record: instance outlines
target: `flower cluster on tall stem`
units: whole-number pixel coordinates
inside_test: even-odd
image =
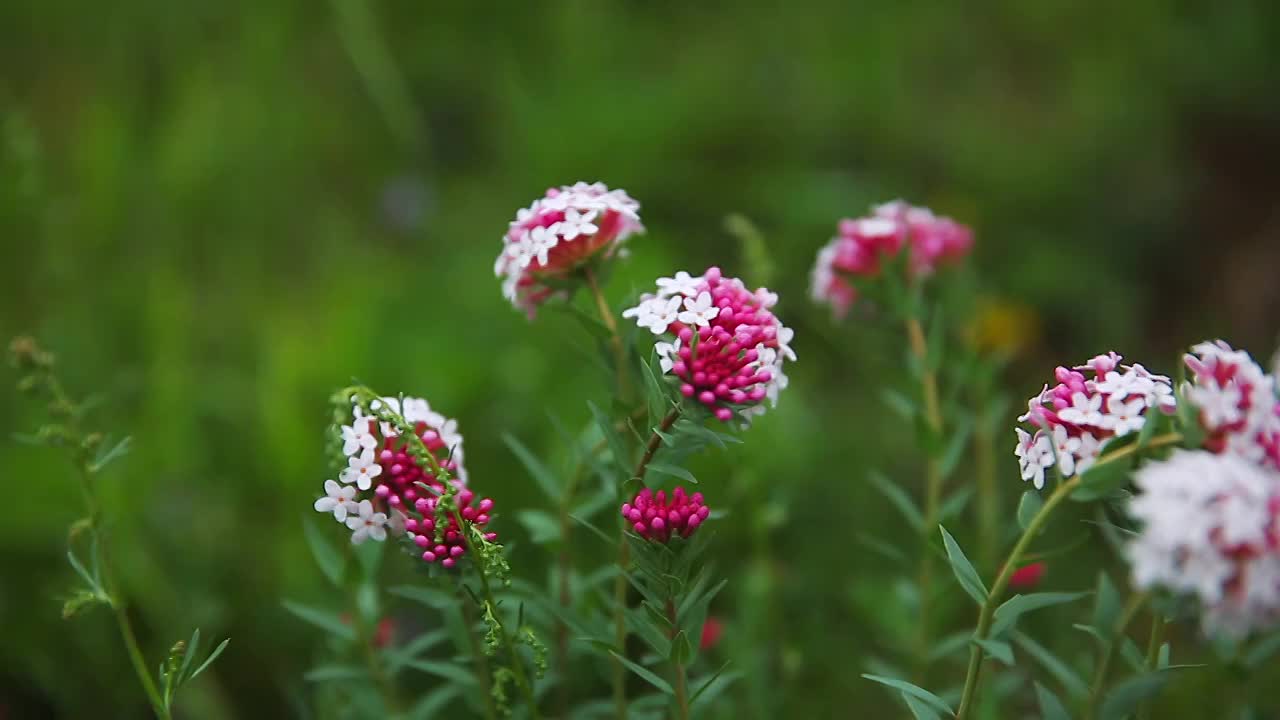
[[[722,421],[729,421],[737,412],[747,417],[765,412],[764,401],[775,405],[779,394],[789,383],[783,369],[784,362],[797,358],[789,345],[795,333],[781,323],[772,311],[779,297],[764,287],[751,292],[739,278],[725,278],[718,267],[712,267],[699,277],[682,271],[671,278],[659,278],[657,293],[643,296],[638,304],[621,314],[656,336],[666,336],[654,345],[663,372],[679,378],[681,394],[703,405]]]
[[[595,262],[617,256],[628,236],[644,231],[638,216],[639,204],[620,189],[612,190],[602,183],[580,183],[550,189],[527,208],[519,210],[503,239],[503,249],[495,261],[494,272],[502,281],[504,296],[517,308],[533,317],[539,306],[553,298],[567,296],[577,273]]]
[[[1072,369],[1060,366],[1055,371],[1056,386],[1046,386],[1028,401],[1028,411],[1017,419],[1034,427],[1034,435],[1019,427],[1015,430],[1018,440],[1014,451],[1019,460],[1022,479],[1031,482],[1038,490],[1044,487],[1046,470],[1056,465],[1064,478],[1087,472],[1109,440],[1140,431],[1147,421],[1148,411],[1155,409],[1171,415],[1177,407],[1170,378],[1150,373],[1140,364],[1120,365],[1121,356],[1111,351]]]
[[[869,216],[839,221],[837,236],[819,251],[810,278],[811,295],[815,302],[830,305],[836,317],[843,317],[858,297],[855,282],[873,279],[883,272],[886,262],[906,250],[908,274],[913,278],[928,276],[943,264],[953,263],[967,255],[973,245],[973,234],[969,228],[949,218],[935,215],[930,209],[910,205],[900,200],[875,206]]]
[[[478,497],[466,485],[462,435],[457,432],[457,423],[432,410],[423,398],[371,397],[357,393],[353,396],[351,424],[339,426],[341,456],[346,464],[335,480],[325,482],[326,495],[314,501],[316,511],[331,514],[352,531],[351,540],[356,545],[368,540],[385,541],[389,532],[406,538],[420,549],[422,560],[451,569],[466,551],[465,527],[486,528],[494,505],[492,499]],[[489,542],[496,540],[496,533],[483,533]]]

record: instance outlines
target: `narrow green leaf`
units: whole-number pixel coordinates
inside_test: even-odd
[[[1260,667],[1280,651],[1280,632],[1276,632],[1258,641],[1243,657],[1243,664],[1250,669]]]
[[[1025,613],[1051,606],[1072,602],[1088,595],[1087,592],[1072,593],[1054,592],[1047,592],[1024,595],[1015,595],[998,607],[994,614],[994,622],[990,633],[992,637],[998,637],[1006,630],[1016,624],[1019,617]]]
[[[388,593],[419,603],[436,610],[446,610],[457,605],[458,599],[456,595],[436,588],[402,585],[389,588]]]
[[[610,650],[610,655],[621,663],[625,667],[635,674],[648,682],[659,690],[668,695],[674,695],[674,691],[668,683],[662,678],[646,668],[632,661],[615,651]]]
[[[642,363],[642,374],[646,388],[646,401],[649,424],[656,425],[667,411],[669,403],[666,387],[659,374],[654,368],[657,361],[656,353],[651,353],[649,361]]]
[[[531,509],[522,509],[515,512],[516,519],[523,525],[530,534],[530,538],[535,544],[544,545],[561,539],[561,528],[558,520],[546,511]]]
[[[918,410],[913,400],[904,394],[894,389],[886,387],[881,391],[881,396],[886,406],[895,411],[904,420],[912,420]]]
[[[973,485],[967,485],[960,488],[942,502],[939,508],[938,514],[939,520],[944,522],[960,515],[969,501],[974,496],[975,488]]]
[[[1123,720],[1137,710],[1141,704],[1157,696],[1169,682],[1170,678],[1166,672],[1156,672],[1130,678],[1118,684],[1108,692],[1103,702],[1100,714],[1100,720]]]
[[[1088,691],[1088,687],[1075,671],[1028,635],[1016,631],[1012,634],[1014,641],[1020,648],[1034,659],[1052,675],[1072,697],[1084,697]]]
[[[1035,687],[1042,720],[1071,720],[1070,715],[1061,700],[1053,693],[1038,683],[1035,683]]]
[[[1086,502],[1108,497],[1129,483],[1131,467],[1131,458],[1126,457],[1116,460],[1096,464],[1083,474],[1080,485],[1070,496],[1072,500]]]
[[[1039,512],[1043,505],[1043,499],[1038,491],[1033,490],[1029,490],[1024,492],[1019,502],[1016,515],[1020,528],[1025,531],[1030,524],[1032,520]]]
[[[621,437],[615,429],[613,421],[593,403],[588,403],[590,411],[610,450],[613,462],[625,478],[629,478],[632,469],[628,467],[629,455],[626,450],[626,446]]]
[[[311,519],[307,518],[303,522],[304,537],[314,560],[324,576],[335,586],[341,585],[345,562],[344,555],[334,550],[332,545]]]
[[[1171,647],[1169,643],[1165,641],[1159,649],[1157,667],[1160,669],[1164,669],[1170,667],[1171,657]],[[1248,657],[1245,658],[1246,665],[1250,667],[1255,667],[1248,664]],[[1280,637],[1279,633],[1276,637]]]
[[[689,699],[690,706],[694,704],[706,694],[707,690],[719,679],[721,678],[724,672],[730,665],[732,661],[726,661],[723,665],[704,681]]]
[[[571,514],[570,518],[590,531],[607,544],[612,545],[616,544],[616,540],[610,537],[588,521],[575,514]]]
[[[392,649],[386,653],[389,671],[393,673],[403,667],[406,662],[417,658],[420,654],[424,653],[438,645],[449,637],[449,631],[442,628],[421,634],[401,647]]]
[[[98,453],[88,469],[91,474],[96,474],[112,462],[127,454],[131,448],[132,437],[126,436],[108,449],[105,442],[101,447]]]
[[[967,630],[951,634],[938,640],[929,652],[928,658],[931,662],[954,654],[968,647],[972,639],[972,630]]]
[[[954,573],[962,588],[980,605],[986,601],[988,592],[978,574],[958,544],[947,530],[943,526],[938,526],[942,535],[946,553]]]
[[[463,688],[459,685],[448,684],[440,686],[423,696],[413,707],[410,712],[411,720],[431,720],[457,696],[463,692]]]
[[[67,556],[68,560],[74,570],[86,583],[91,591],[95,592],[100,592],[100,587],[94,578],[78,559],[72,550],[67,550]]]
[[[1092,625],[1101,632],[1104,637],[1110,638],[1117,623],[1122,609],[1122,601],[1118,591],[1105,571],[1099,573],[1092,618]]]
[[[343,622],[337,614],[317,609],[294,601],[284,600],[281,605],[289,612],[298,618],[310,624],[344,640],[352,642],[355,638],[354,631],[350,625]]]
[[[678,478],[695,485],[699,483],[694,475],[687,470],[681,467],[664,463],[651,462],[648,466],[649,471]]]
[[[1011,646],[1006,642],[998,640],[973,638],[973,642],[986,651],[990,656],[1011,667],[1014,665],[1014,658]]]
[[[923,515],[914,502],[902,487],[881,474],[874,471],[868,474],[868,479],[874,487],[890,501],[907,522],[909,527],[918,532],[923,528]]]
[[[412,660],[405,663],[405,667],[417,670],[440,677],[462,686],[473,687],[478,685],[476,678],[471,671],[453,663],[429,660]]]
[[[363,679],[367,677],[368,672],[364,667],[353,665],[322,665],[306,672],[303,677],[307,682],[318,683]]]
[[[503,433],[502,438],[504,442],[511,451],[520,461],[528,473],[548,499],[559,502],[561,493],[561,481],[558,475],[545,464],[515,436],[508,433]]]
[[[941,718],[938,712],[924,702],[913,695],[904,691],[899,694],[916,720],[940,720]]]
[[[860,533],[855,537],[858,543],[882,555],[892,561],[897,562],[907,562],[907,557],[900,549],[884,541],[878,539],[865,533]]]
[[[862,677],[911,695],[924,702],[933,709],[951,716],[956,715],[943,700],[929,691],[910,683],[899,679],[865,673],[863,673]]]
[[[194,659],[199,651],[200,645],[200,632],[199,628],[195,628],[190,639],[187,644],[182,663],[178,671],[176,682],[171,683],[175,686],[188,679],[188,672],[194,663]]]
[[[973,419],[966,414],[959,421],[957,425],[950,430],[950,438],[939,463],[939,471],[943,478],[949,478],[958,466],[960,461],[964,456],[965,451],[969,446],[969,440],[973,427]]]

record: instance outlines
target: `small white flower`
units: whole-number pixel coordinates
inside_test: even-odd
[[[762,308],[767,309],[771,308],[777,305],[779,298],[778,294],[763,287],[757,289],[754,294],[757,301]]]
[[[674,365],[679,359],[678,353],[681,345],[681,341],[678,337],[672,342],[659,342],[655,344],[655,351],[659,359],[660,366],[664,374],[671,372]]]
[[[580,235],[586,236],[595,234],[600,229],[593,222],[598,214],[596,210],[589,210],[584,213],[572,208],[565,211],[565,219],[561,222],[560,233],[562,238],[567,241],[575,239]]]
[[[1047,384],[1042,387],[1042,391],[1028,400],[1028,412],[1016,419],[1020,422],[1028,422],[1035,425],[1042,425],[1045,409],[1044,405],[1048,391]]]
[[[671,323],[675,322],[679,316],[681,304],[684,299],[682,297],[662,298],[651,296],[642,300],[640,304],[632,308],[626,310],[621,314],[625,318],[634,318],[639,327],[650,329],[654,335],[659,335],[665,332]]]
[[[1091,433],[1085,432],[1078,438],[1080,443],[1076,452],[1075,471],[1079,474],[1083,474],[1089,470],[1097,460],[1101,453],[1104,443],[1095,438]]]
[[[1059,417],[1064,421],[1076,425],[1099,425],[1103,419],[1101,409],[1103,396],[1096,394],[1091,397],[1087,396],[1083,393],[1077,392],[1072,395],[1072,406],[1065,408],[1058,412]]]
[[[326,497],[318,498],[313,505],[316,512],[331,513],[338,522],[344,522],[349,514],[358,511],[358,506],[354,499],[357,489],[349,485],[342,485],[332,480],[326,480],[324,484]]]
[[[698,294],[703,283],[703,278],[691,276],[687,271],[678,271],[673,279],[664,277],[657,280],[658,292],[658,297],[669,297],[675,295],[693,297]]]
[[[372,480],[381,474],[382,468],[375,460],[373,450],[367,450],[360,455],[348,458],[348,468],[342,473],[341,480],[346,483],[355,484],[361,490],[369,490],[372,484]]]
[[[1081,440],[1077,437],[1071,437],[1064,426],[1058,424],[1053,431],[1053,444],[1057,459],[1059,469],[1064,477],[1070,477],[1075,474],[1077,454],[1081,446]]]
[[[711,295],[704,291],[699,294],[696,299],[692,298],[684,298],[684,311],[679,313],[678,319],[681,323],[692,326],[705,327],[710,326],[710,321],[716,318],[721,309],[713,305]]]
[[[546,265],[549,259],[548,252],[559,244],[558,224],[547,227],[537,227],[532,230],[525,241],[527,248],[527,255],[521,258],[521,268],[527,268],[536,259],[538,266]]]
[[[342,426],[341,430],[343,442],[343,454],[349,457],[366,450],[373,450],[377,444],[377,440],[368,429],[368,422],[357,422],[352,426]]]
[[[1191,385],[1186,392],[1187,399],[1200,410],[1203,423],[1211,431],[1240,421],[1245,416],[1239,406],[1243,398],[1240,388],[1234,385],[1219,387],[1215,384]]]
[[[1114,370],[1107,372],[1102,380],[1096,382],[1095,388],[1097,392],[1115,396],[1120,399],[1135,394],[1145,396],[1151,389],[1153,383],[1149,377],[1144,377],[1131,369],[1122,374]]]
[[[1125,402],[1117,400],[1115,395],[1107,399],[1108,412],[1103,416],[1100,426],[1114,431],[1117,437],[1141,430],[1145,422],[1145,418],[1142,414],[1146,409],[1147,405],[1145,399],[1141,397]]]
[[[372,504],[369,500],[364,500],[359,503],[357,516],[348,517],[346,521],[347,527],[353,531],[351,542],[358,545],[370,538],[381,543],[386,539],[386,527],[388,520],[386,514],[379,512],[374,512]]]
[[[795,334],[793,329],[785,326],[779,326],[776,337],[779,349],[783,355],[789,360],[793,362],[797,360],[797,355],[790,346]]]
[[[1015,454],[1019,459],[1022,480],[1031,481],[1037,490],[1043,489],[1045,477],[1045,469],[1054,464],[1053,449],[1048,437],[1042,432],[1037,432],[1033,437],[1021,429],[1015,429],[1018,439]]]

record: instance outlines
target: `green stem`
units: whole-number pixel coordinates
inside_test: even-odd
[[[930,547],[932,530],[937,523],[944,479],[938,458],[930,457],[927,463],[926,476],[926,487],[922,529],[922,548],[918,572],[919,612],[917,623],[918,632],[916,643],[917,651],[916,680],[923,684],[927,670],[930,641],[930,620],[933,577],[933,554]],[[906,327],[911,351],[919,364],[921,375],[921,387],[924,403],[924,417],[931,433],[938,438],[942,437],[943,422],[938,393],[936,372],[927,365],[928,349],[926,337],[918,318],[912,316],[907,319]]]
[[[161,720],[170,720],[170,712],[151,674],[138,642],[128,614],[128,608],[117,583],[111,563],[107,538],[101,530],[101,510],[93,482],[93,473],[84,443],[85,437],[80,426],[80,409],[72,402],[56,377],[49,373],[44,379],[55,405],[67,418],[68,432],[78,442],[73,458],[89,514],[89,529],[97,543],[104,588],[109,599],[121,637],[132,667],[155,714]]]
[[[1106,686],[1111,663],[1130,623],[1148,599],[1146,593],[1135,593],[1130,598],[1116,625],[1110,633],[1109,640],[1101,650],[1099,659],[1093,680],[1084,717],[1088,720],[1096,718]]]
[[[996,475],[995,441],[986,422],[980,422],[974,432],[973,439],[977,493],[977,508],[979,531],[979,556],[983,569],[994,568],[1000,533],[999,497],[996,486]]]
[[[484,717],[488,720],[495,720],[496,712],[492,695],[492,680],[488,660],[475,633],[476,618],[471,603],[470,598],[466,597],[459,586],[459,603],[462,608],[463,619],[477,677],[481,692],[484,696]]]
[[[496,621],[501,642],[510,659],[512,672],[529,709],[530,717],[535,720],[539,717],[536,698],[523,663],[511,635],[501,621]],[[498,604],[493,593],[485,569],[478,561],[475,566],[481,584],[482,594],[488,614],[496,619]],[[469,553],[474,558],[479,556],[468,534],[464,532]],[[455,514],[459,527],[464,528],[461,517]]]
[[[615,645],[619,654],[624,655],[627,635],[626,618],[627,579],[624,574],[630,562],[630,546],[626,536],[627,526],[624,520],[620,525],[618,559],[619,573],[615,579],[614,592],[615,613],[614,617]],[[647,442],[644,452],[631,477],[643,483],[649,465],[661,446],[663,433],[667,433],[681,415],[681,408],[677,406],[664,417]],[[627,718],[627,710],[626,683],[627,671],[620,661],[614,658],[612,685],[616,717],[620,720]]]
[[[982,605],[974,637],[983,641],[988,638],[994,612],[1006,589],[1009,581],[1033,540],[1045,526],[1053,510],[1081,484],[1081,476],[1077,475],[1057,487],[1032,519],[1003,564],[986,600]],[[964,720],[972,710],[980,684],[983,656],[981,648],[974,644],[971,650],[960,706],[956,716],[956,720]],[[1110,453],[1097,460],[1095,467],[1132,455],[1139,449],[1135,443]],[[1150,448],[1174,444],[1182,439],[1180,433],[1169,433],[1151,439],[1145,447]]]
[[[599,285],[592,267],[588,266],[583,269],[583,274],[601,319],[609,334],[609,341],[614,356],[618,395],[625,405],[630,403],[631,390],[628,369],[628,361],[618,324]]]
[[[678,720],[688,720],[690,716],[687,687],[687,674],[683,661],[677,660],[672,662],[674,680],[675,698],[678,710]],[[671,636],[673,640],[677,632],[678,624],[677,611],[674,597],[668,597],[666,605],[667,615],[672,627]]]
[[[1151,612],[1152,616],[1146,656],[1146,668],[1148,672],[1154,672],[1158,667],[1160,649],[1163,642],[1163,634],[1165,622],[1163,615],[1153,608]],[[1148,720],[1151,716],[1151,710],[1149,704],[1144,704],[1138,711],[1138,720]]]

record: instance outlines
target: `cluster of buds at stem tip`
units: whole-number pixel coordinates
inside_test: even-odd
[[[384,541],[389,534],[406,538],[420,549],[422,560],[452,568],[467,549],[466,526],[481,528],[480,536],[493,543],[497,534],[483,531],[489,521],[494,501],[479,498],[467,487],[462,440],[456,422],[432,410],[424,399],[384,397],[374,401],[369,408],[374,414],[368,416],[358,403],[353,405],[353,422],[340,428],[343,457],[347,463],[336,480],[325,481],[325,495],[314,502],[315,511],[329,513],[352,531],[351,542]]]
[[[675,535],[685,538],[690,537],[709,516],[710,510],[705,504],[701,493],[686,494],[683,488],[677,486],[669,496],[664,490],[643,489],[631,502],[622,505],[621,513],[636,534],[652,541],[666,543]]]
[[[871,215],[861,218],[840,220],[836,237],[820,250],[811,274],[811,296],[815,302],[830,305],[837,318],[843,317],[857,298],[854,281],[874,279],[881,274],[887,261],[905,250],[907,254],[907,272],[912,278],[931,275],[939,265],[956,262],[969,253],[973,243],[973,234],[969,228],[946,217],[938,216],[927,208],[912,206],[900,200],[873,207]]]
[[[721,422],[732,419],[736,410],[746,417],[765,412],[765,402],[775,406],[779,393],[789,384],[782,365],[797,358],[790,345],[795,332],[783,325],[772,311],[779,297],[764,287],[751,292],[739,278],[727,278],[714,266],[698,277],[683,271],[657,281],[657,293],[642,296],[639,304],[621,313],[656,336],[666,336],[654,345],[662,371],[679,379],[681,394],[706,406]]]
[[[612,190],[602,183],[580,183],[550,189],[528,208],[519,210],[503,238],[503,248],[495,262],[495,275],[503,280],[503,294],[518,309],[524,310],[531,319],[540,305],[554,298],[567,296],[571,285],[579,271],[590,264],[620,255],[624,241],[630,236],[644,230],[638,217],[639,204],[620,189]]]

